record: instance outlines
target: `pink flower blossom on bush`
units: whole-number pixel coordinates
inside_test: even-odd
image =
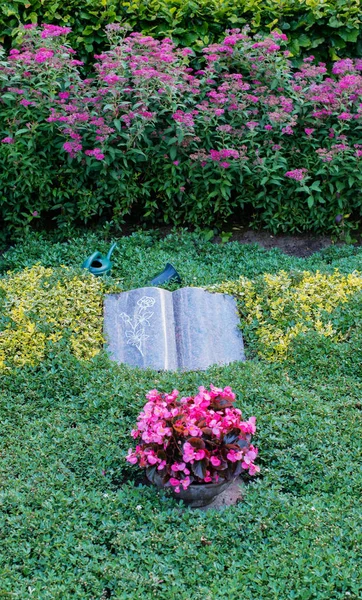
[[[230,387],[220,388],[211,385],[209,390],[201,386],[197,395],[180,398],[177,389],[170,394],[163,394],[154,389],[146,394],[147,401],[138,418],[137,427],[131,434],[134,439],[141,439],[134,450],[130,449],[126,457],[127,461],[146,469],[151,481],[158,473],[165,485],[172,486],[177,493],[181,488],[186,489],[192,483],[215,482],[236,477],[243,469],[254,475],[261,469],[254,464],[258,451],[249,441],[256,430],[256,420],[253,416],[247,421],[243,421],[241,411],[233,406],[235,395]]]
[[[14,138],[10,137],[12,136],[6,136],[8,137],[4,137],[1,141],[2,143],[9,144],[13,144],[14,142]]]
[[[42,26],[43,30],[40,37],[44,39],[52,37],[58,37],[64,35],[66,35],[71,32],[71,28],[67,27],[63,27],[50,24],[43,24]]]
[[[303,180],[307,172],[307,169],[303,168],[301,169],[296,169],[289,171],[285,173],[285,177],[287,177],[296,180],[294,181],[299,181]]]

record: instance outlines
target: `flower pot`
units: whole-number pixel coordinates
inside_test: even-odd
[[[177,492],[171,487],[163,485],[162,479],[159,475],[155,475],[154,482],[158,488],[170,489],[174,498],[183,500],[190,508],[196,508],[205,506],[211,503],[215,498],[217,496],[228,488],[234,480],[232,479],[226,481],[224,480],[217,483],[205,483],[201,484],[193,483],[185,490],[181,487],[180,492]]]

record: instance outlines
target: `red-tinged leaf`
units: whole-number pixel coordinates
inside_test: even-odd
[[[181,424],[173,424],[173,428],[175,432],[182,435],[184,433],[185,427]]]
[[[157,473],[157,467],[156,465],[151,467],[146,468],[146,473],[147,477],[151,483],[155,483],[155,477]]]
[[[221,464],[217,466],[212,466],[213,470],[218,471],[223,471],[228,468],[228,462],[225,460],[221,460]]]
[[[243,470],[242,465],[242,461],[237,461],[239,462],[233,463],[233,467],[231,469],[232,475],[233,477],[237,477]]]
[[[208,427],[205,427],[201,428],[201,429],[204,435],[208,436],[212,435],[212,429]]]
[[[233,406],[233,400],[225,398],[217,397],[212,401],[211,405],[211,408],[215,410],[219,410],[231,407]]]
[[[191,464],[191,468],[194,474],[201,479],[203,479],[206,475],[207,465],[207,461],[204,459],[200,461],[196,461],[192,466]]]
[[[242,439],[238,439],[236,443],[239,447],[241,449],[245,448],[249,446],[250,441]]]
[[[187,439],[187,442],[191,444],[194,448],[199,449],[204,449],[205,447],[205,443],[203,439],[199,437],[191,437]]]
[[[225,444],[229,444],[238,443],[237,441],[239,437],[240,433],[241,432],[237,429],[232,429],[231,431],[224,435],[223,440],[223,441]]]

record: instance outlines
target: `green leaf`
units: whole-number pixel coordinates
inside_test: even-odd
[[[316,191],[321,192],[320,185],[320,181],[315,181],[308,187],[312,190]]]

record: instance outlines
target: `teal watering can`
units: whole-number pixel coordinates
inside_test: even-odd
[[[111,255],[113,251],[117,245],[115,242],[111,247],[106,257],[101,255],[98,251],[89,256],[82,264],[82,268],[88,269],[92,274],[96,276],[100,276],[105,274],[109,272],[112,266],[110,259]]]

